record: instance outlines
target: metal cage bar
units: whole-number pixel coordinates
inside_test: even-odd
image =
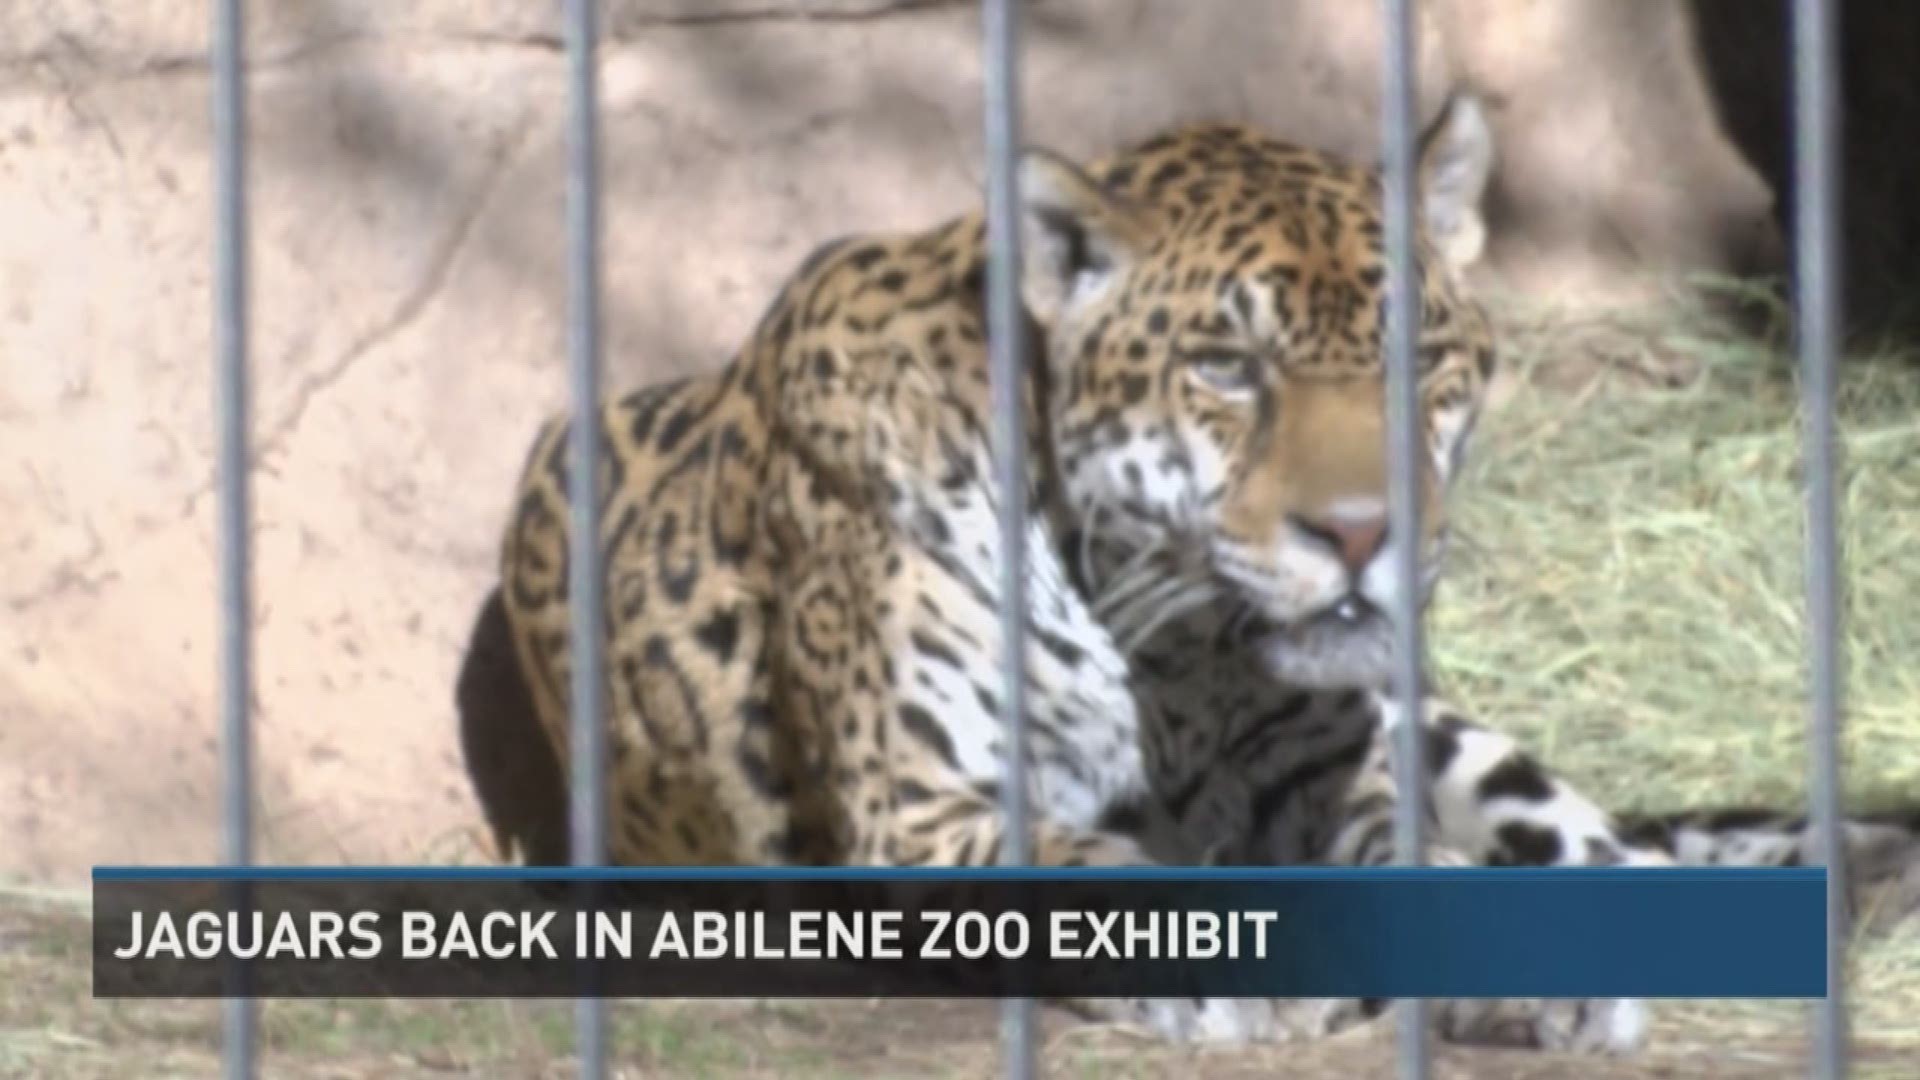
[[[1847,899],[1843,837],[1840,732],[1842,699],[1840,585],[1840,556],[1837,536],[1835,374],[1841,289],[1836,237],[1839,168],[1835,146],[1837,69],[1833,5],[1827,0],[1792,0],[1794,171],[1794,296],[1801,385],[1807,530],[1805,551],[1809,664],[1809,792],[1818,856],[1828,870],[1826,952],[1828,994],[1814,1009],[1812,1073],[1826,1080],[1839,1080],[1848,1073],[1846,982]]]
[[[984,140],[987,160],[988,310],[989,370],[996,483],[1000,505],[1000,625],[1004,682],[1001,704],[1005,740],[1002,863],[1017,866],[1031,862],[1026,756],[1026,715],[1025,711],[1027,474],[1024,399],[1024,329],[1020,290],[1021,242],[1018,164],[1021,138],[1018,5],[1016,0],[982,0]],[[1030,998],[1006,1001],[1002,1019],[1003,1069],[1009,1080],[1025,1080],[1035,1074],[1034,1006]]]
[[[1420,488],[1423,448],[1420,429],[1417,349],[1420,321],[1419,269],[1415,261],[1416,115],[1415,30],[1410,0],[1383,0],[1385,54],[1382,107],[1384,175],[1384,237],[1387,261],[1387,385],[1390,552],[1399,581],[1396,610],[1390,613],[1396,630],[1392,693],[1399,716],[1389,729],[1394,740],[1392,757],[1398,794],[1395,810],[1395,844],[1398,863],[1417,866],[1423,861],[1426,788],[1420,726],[1423,709],[1422,558]],[[1409,999],[1398,1003],[1398,1067],[1401,1080],[1423,1080],[1430,1072],[1426,1003]]]
[[[1791,0],[1794,43],[1795,293],[1806,461],[1810,791],[1819,855],[1828,866],[1827,995],[1815,1012],[1813,1073],[1831,1080],[1847,1075],[1846,932],[1839,733],[1841,690],[1834,386],[1839,302],[1834,12],[1828,0]],[[231,866],[253,862],[252,678],[248,338],[248,230],[243,0],[216,0],[213,11],[212,98],[216,182],[215,265],[224,857]],[[600,203],[595,0],[566,0],[565,24],[569,71],[568,169],[569,369],[574,422],[570,449],[573,674],[571,720],[570,847],[576,866],[605,862],[604,629],[599,535]],[[982,0],[989,257],[988,309],[996,478],[1001,500],[1001,629],[1006,686],[1002,704],[1007,737],[1003,863],[1022,866],[1031,860],[1024,740],[1026,478],[1018,184],[1020,35],[1015,0]],[[1417,730],[1423,685],[1419,549],[1420,522],[1417,351],[1419,296],[1415,259],[1415,42],[1411,0],[1382,0],[1386,34],[1382,121],[1389,294],[1387,340],[1391,533],[1400,588],[1393,690],[1401,711],[1393,731],[1400,792],[1395,837],[1401,863],[1421,862],[1425,779]],[[257,1013],[252,999],[234,996],[225,1002],[223,1062],[229,1080],[252,1077],[257,1059]],[[1034,1075],[1033,1003],[1009,1001],[1002,1026],[1005,1072],[1016,1079]],[[605,1003],[589,996],[577,1004],[581,1076],[606,1075]],[[1399,1067],[1402,1080],[1421,1080],[1429,1071],[1423,1003],[1402,1002]]]
[[[601,252],[596,0],[567,0],[564,27],[568,66],[567,181],[568,346],[573,423],[570,430],[570,526],[569,579],[572,655],[569,749],[569,850],[575,866],[599,866],[606,860],[606,814],[603,579],[600,537],[600,314]],[[605,1001],[591,992],[576,1001],[576,1040],[582,1080],[598,1080],[607,1074],[607,1013]]]
[[[249,337],[244,16],[242,0],[217,0],[212,13],[212,118],[215,147],[215,245],[217,485],[221,637],[220,676],[224,858],[229,865],[244,866],[253,862],[253,754],[250,705],[252,685],[250,503],[248,460],[250,405],[247,366]],[[257,1056],[257,1007],[248,996],[232,996],[223,1005],[223,1073],[230,1080],[246,1080],[254,1074]]]

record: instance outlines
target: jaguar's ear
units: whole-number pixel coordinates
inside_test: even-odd
[[[1045,149],[1029,149],[1020,157],[1019,182],[1022,211],[1022,296],[1030,312],[1042,325],[1051,326],[1070,308],[1091,298],[1110,286],[1136,255],[1144,236],[1139,213],[1116,196],[1110,195],[1071,162]]]
[[[1440,117],[1422,137],[1419,165],[1420,198],[1426,233],[1449,264],[1459,270],[1477,261],[1484,251],[1486,234],[1482,205],[1493,167],[1494,147],[1491,131],[1478,100],[1464,92],[1451,99]]]

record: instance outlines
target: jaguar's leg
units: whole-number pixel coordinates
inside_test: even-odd
[[[1657,847],[1632,840],[1609,813],[1552,772],[1511,737],[1476,724],[1447,702],[1429,697],[1421,710],[1422,742],[1432,805],[1431,817],[1438,840],[1465,853],[1475,863],[1493,866],[1560,866],[1669,865],[1673,861]],[[1386,729],[1392,729],[1400,712],[1390,701],[1381,704]]]
[[[1428,700],[1419,717],[1429,792],[1429,865],[1577,865],[1660,864],[1668,861],[1659,852],[1628,843],[1608,814],[1549,773],[1508,738],[1474,725],[1442,702]],[[1644,1041],[1648,1020],[1644,1002],[1624,999],[1460,999],[1435,1002],[1435,1026],[1449,1040],[1479,1045],[1511,1045],[1614,1054],[1635,1049]],[[1379,701],[1377,736],[1345,794],[1328,853],[1329,861],[1351,865],[1384,865],[1393,859],[1393,810],[1400,796],[1391,769],[1391,746],[1405,712],[1389,701]]]
[[[998,804],[974,792],[901,800],[886,833],[864,842],[865,862],[898,866],[956,866],[996,864],[1005,840],[1005,821]],[[1085,998],[1058,1002],[1093,1020],[1138,1026],[1174,1041],[1231,1044],[1280,1039],[1289,1034],[1280,1012],[1288,1003],[1254,999],[1198,998]],[[1031,854],[1036,865],[1087,867],[1156,865],[1134,839],[1117,830],[1069,828],[1043,818],[1032,825]]]
[[[1625,815],[1609,812],[1554,775],[1510,737],[1477,725],[1445,702],[1428,701],[1425,720],[1427,764],[1433,777],[1435,814],[1442,835],[1483,862],[1494,865],[1584,865],[1797,866],[1815,861],[1818,841],[1806,814],[1748,807]],[[1856,891],[1899,879],[1920,863],[1920,812],[1891,811],[1848,816],[1841,829],[1850,889]]]

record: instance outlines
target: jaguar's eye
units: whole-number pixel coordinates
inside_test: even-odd
[[[1192,353],[1185,358],[1188,370],[1205,386],[1221,394],[1244,395],[1253,392],[1259,386],[1259,370],[1253,358],[1245,354],[1218,351]]]

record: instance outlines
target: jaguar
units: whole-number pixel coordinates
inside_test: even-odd
[[[1425,751],[1431,864],[1534,866],[1797,863],[1813,851],[1807,822],[1786,813],[1708,812],[1628,819],[1590,801],[1509,737],[1435,696],[1408,706],[1391,695],[1394,610],[1407,589],[1424,605],[1438,582],[1450,535],[1446,500],[1496,368],[1495,334],[1463,275],[1482,256],[1493,137],[1479,102],[1460,94],[1421,136],[1417,166],[1418,536],[1389,528],[1384,339],[1387,281],[1381,171],[1229,122],[1181,125],[1085,166],[1038,147],[1018,160],[1027,455],[1025,745],[1035,862],[1060,865],[1255,864],[1377,865],[1393,859],[1392,731],[1413,723]],[[1001,492],[994,467],[985,301],[987,225],[978,211],[918,231],[853,235],[822,245],[794,269],[732,360],[706,374],[638,387],[597,415],[604,577],[610,861],[632,864],[983,865],[1002,857]],[[504,720],[466,734],[471,767],[504,849],[536,862],[561,862],[572,655],[569,640],[570,416],[548,419],[527,456],[504,541],[499,584],[481,616],[495,643],[484,682],[517,701]],[[1618,1053],[1645,1038],[1639,1001],[1441,1001],[1432,1012],[1441,1034],[1461,1041]],[[1179,1039],[1226,1041],[1313,1037],[1377,1015],[1381,1002],[1205,999],[1079,1003]],[[1850,820],[1848,854],[1867,870],[1913,847],[1912,818]],[[513,784],[544,768],[544,815]],[[1416,581],[1395,573],[1402,544],[1415,548]]]

